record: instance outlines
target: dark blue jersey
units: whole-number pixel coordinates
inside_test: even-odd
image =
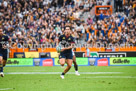
[[[65,35],[61,35],[59,38],[59,43],[60,41],[61,46],[66,48],[70,46],[71,46],[72,43],[74,43],[74,38],[71,36],[66,37]],[[71,49],[67,49],[69,50],[64,50],[63,53],[71,53],[72,52]]]
[[[3,49],[3,45],[7,45],[9,40],[9,37],[7,35],[3,34],[4,35],[0,36],[0,50],[6,50],[4,49]]]

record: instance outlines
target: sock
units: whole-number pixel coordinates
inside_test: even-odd
[[[75,71],[78,71],[78,66],[76,65],[74,65]]]
[[[78,73],[78,71],[74,71],[77,73]]]
[[[65,73],[63,71],[61,75],[65,75]]]
[[[0,64],[0,72],[3,72],[3,66],[4,65]]]

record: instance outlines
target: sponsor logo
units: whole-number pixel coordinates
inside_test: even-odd
[[[48,51],[47,53],[41,52],[43,53],[39,53],[41,59],[42,58],[51,58],[51,55]]]
[[[98,53],[99,57],[126,57],[126,53],[110,53],[106,52],[108,53]]]
[[[5,66],[33,66],[33,59],[31,58],[20,58],[22,59],[18,58],[9,58],[7,61],[7,65]]]
[[[25,58],[25,54],[22,52],[15,52],[14,54],[14,58]]]
[[[53,66],[53,60],[51,59],[47,59],[43,60],[43,66]]]
[[[89,58],[89,62],[91,66],[95,66],[93,65],[97,66],[97,64],[95,65],[96,58]]]
[[[67,39],[70,40],[71,40],[71,38]]]
[[[124,57],[120,58],[110,58],[110,65],[129,65],[127,66],[132,65],[136,65],[136,57]]]
[[[77,61],[78,66],[88,66],[89,65],[88,58],[76,58],[76,63]],[[54,66],[60,66],[59,58],[55,58],[54,62]],[[65,67],[67,65],[65,62]],[[74,65],[73,63],[72,65]]]
[[[113,59],[113,63],[116,63],[114,64],[119,63],[128,63],[129,65],[130,61],[131,60],[125,59],[121,60],[123,59]]]
[[[65,37],[62,38],[65,39]]]
[[[25,57],[28,58],[39,58],[39,52],[25,52]]]
[[[98,66],[108,66],[108,59],[106,58],[101,58],[103,59],[98,59]]]
[[[98,57],[98,53],[96,52],[90,52],[89,58],[90,57]],[[83,57],[87,57],[87,53],[83,53]]]
[[[17,58],[23,58],[24,54],[17,54],[17,56],[16,54]]]
[[[96,52],[91,52],[90,55],[90,57],[98,57],[98,53]]]
[[[41,59],[37,58],[32,59],[34,60],[34,66],[40,66],[40,60]]]

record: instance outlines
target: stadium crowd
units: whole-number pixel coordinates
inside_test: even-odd
[[[94,44],[96,44],[96,42],[100,43],[101,44],[108,45],[106,44],[117,45],[115,44],[119,45],[123,44],[127,46],[134,45],[132,46],[136,46],[136,36],[135,38],[136,34],[136,1],[132,0],[130,1],[128,0],[123,7],[122,12],[115,12],[117,13],[110,15],[107,11],[107,15],[104,15],[102,11],[99,16],[95,16],[98,18],[96,19],[95,17],[95,20],[93,24],[88,23],[90,26],[88,31],[89,35],[89,38],[88,43],[90,43],[90,42]]]
[[[93,18],[89,17],[92,15],[85,16],[89,18],[86,21],[80,17],[86,12],[90,12],[91,9],[96,5],[101,5],[105,1],[103,0],[51,0],[0,0],[0,27],[2,27],[5,33],[9,35],[14,43],[14,45],[21,44],[47,44],[45,43],[53,44],[55,45],[58,40],[59,35],[64,33],[64,29],[65,25],[70,24],[72,28],[72,34],[75,38],[77,42],[81,39],[83,39],[88,43],[95,44],[98,42],[104,44],[114,44],[119,43],[119,44],[123,43],[127,44],[127,43],[136,45],[136,10],[135,1],[131,0],[123,5],[123,11],[121,12],[116,12],[115,14],[109,15],[111,14],[105,15],[101,11],[101,15]],[[109,1],[107,4],[110,5]]]

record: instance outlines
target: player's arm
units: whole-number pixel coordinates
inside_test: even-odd
[[[60,51],[62,51],[74,48],[72,45],[66,48],[64,48]]]
[[[9,36],[8,39],[9,45],[10,45],[12,40],[11,39]]]
[[[56,45],[58,46],[60,42],[61,40],[62,42],[62,35],[61,35],[58,40]]]
[[[10,47],[9,46],[11,43],[11,38],[7,36],[5,37],[6,39],[7,42],[8,40],[8,44],[4,44],[2,47],[4,48],[2,49],[6,49]]]
[[[67,47],[62,49],[62,51],[74,48],[75,46],[75,42],[73,36],[71,40],[71,45]]]
[[[7,38],[8,44],[7,48],[10,48],[11,47],[11,43],[12,41],[10,37],[8,35]]]
[[[59,49],[58,51],[59,44],[62,40],[62,36],[60,36],[56,43],[56,49],[58,53],[60,53],[61,50]],[[59,54],[58,54],[58,55],[59,55]]]

